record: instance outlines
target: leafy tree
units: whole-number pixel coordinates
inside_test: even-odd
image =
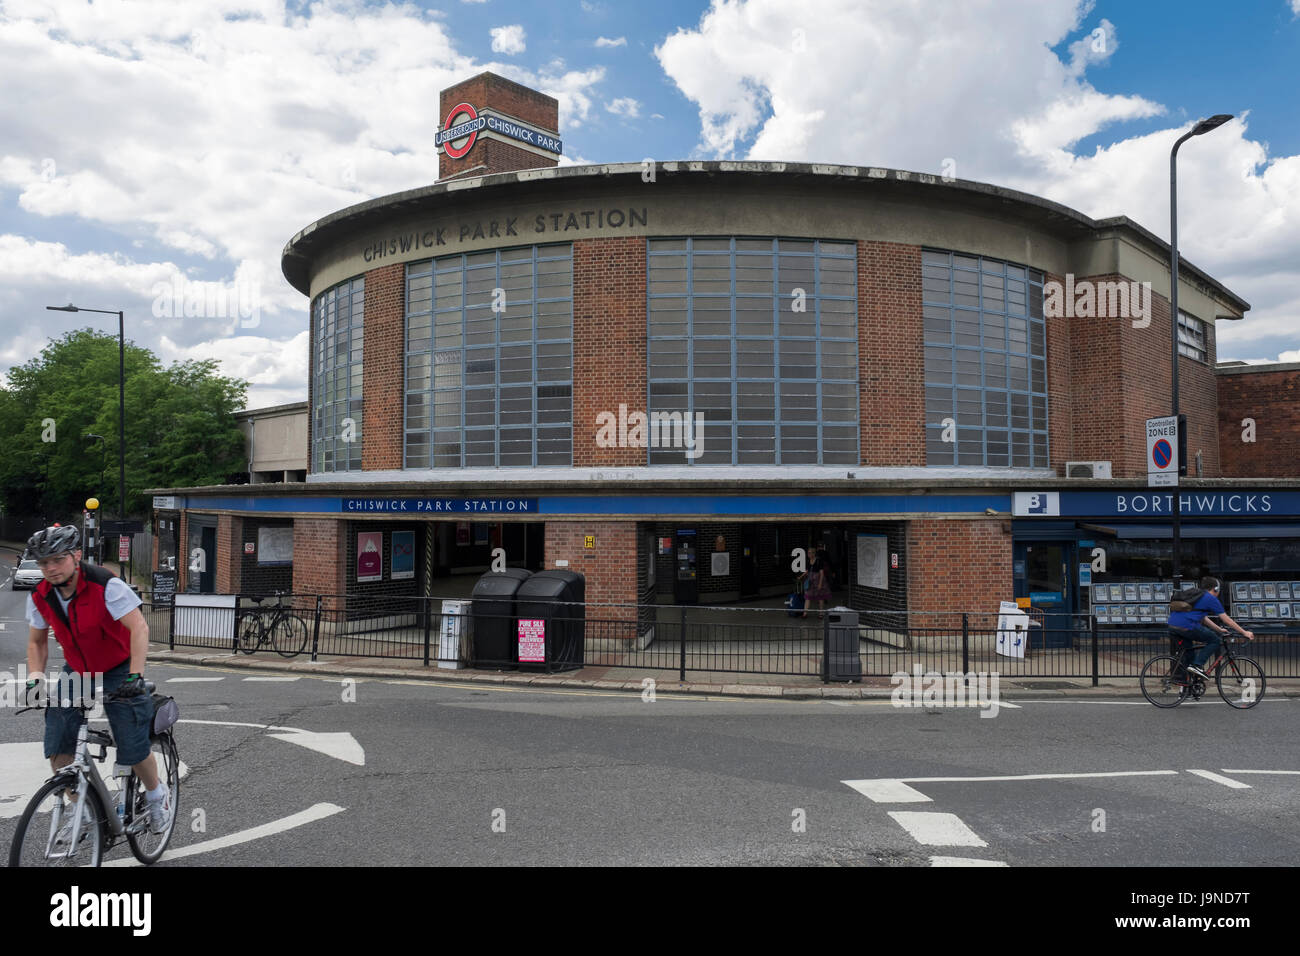
[[[117,335],[82,328],[51,342],[38,357],[8,371],[8,387],[0,387],[0,496],[9,514],[34,514],[66,522],[79,513],[86,497],[98,496],[104,515],[118,514],[119,354]],[[146,487],[213,485],[245,467],[244,438],[233,416],[244,404],[247,382],[218,375],[216,360],[178,362],[165,369],[149,350],[125,343],[126,466],[127,514],[146,515],[150,505],[141,492]],[[89,433],[104,436],[102,441],[85,437]]]

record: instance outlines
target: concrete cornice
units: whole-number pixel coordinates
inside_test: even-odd
[[[963,204],[978,211],[1007,213],[1009,206],[1028,223],[1070,240],[1100,236],[1117,229],[1168,258],[1170,245],[1124,215],[1096,220],[1078,211],[1046,199],[996,185],[883,167],[798,163],[719,161],[674,161],[655,164],[656,181],[688,181],[710,189],[719,177],[764,181],[779,180],[781,186],[835,182],[846,186],[888,191],[889,195],[903,200],[923,199],[942,204]],[[308,225],[291,238],[282,251],[282,271],[292,287],[308,295],[311,259],[335,242],[397,216],[438,209],[441,204],[466,199],[531,198],[542,190],[563,188],[567,193],[588,183],[641,184],[644,167],[640,162],[540,168],[449,180],[369,200],[334,212]],[[1244,313],[1250,305],[1198,267],[1180,258],[1180,267]]]

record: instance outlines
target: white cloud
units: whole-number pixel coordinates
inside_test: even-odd
[[[595,42],[596,48],[609,47],[623,47],[627,45],[626,37],[621,36],[616,38],[599,37]]]
[[[797,6],[778,0],[714,0],[695,28],[677,30],[654,50],[665,73],[699,109],[699,155],[880,165],[997,183],[1056,200],[1097,218],[1125,214],[1160,236],[1168,236],[1168,152],[1191,119],[1174,116],[1158,131],[1125,138],[1124,123],[1166,115],[1165,106],[1135,93],[1101,93],[1086,80],[1088,70],[1103,67],[1118,51],[1125,21],[1085,20],[1092,6],[1079,0],[970,0],[961,4],[883,0],[814,0]],[[1296,346],[1300,325],[1300,156],[1270,156],[1264,144],[1249,138],[1245,117],[1184,145],[1179,161],[1180,248],[1185,256],[1253,304],[1246,321],[1219,323],[1222,357],[1265,358]],[[1076,146],[1100,134],[1103,145],[1076,154]],[[1067,42],[1064,58],[1052,50]]]
[[[489,31],[492,38],[491,49],[496,52],[512,55],[524,52],[526,48],[525,41],[525,32],[522,25],[515,24],[493,28]]]
[[[364,200],[430,183],[437,178],[438,160],[432,144],[439,90],[487,68],[558,97],[566,130],[588,121],[604,69],[569,69],[557,62],[534,72],[458,54],[445,24],[414,7],[330,0],[286,11],[282,0],[219,0],[183,5],[166,0],[91,4],[6,0],[0,8],[0,326],[0,367],[32,358],[49,337],[83,326],[109,327],[112,316],[44,312],[44,305],[59,303],[126,310],[127,335],[154,350],[164,335],[171,348],[227,358],[246,346],[295,380],[298,398],[306,397],[305,350],[291,344],[306,327],[306,300],[279,275],[280,253],[288,237],[325,214]],[[154,284],[202,280],[257,287],[261,321],[253,329],[219,318],[173,320],[152,315]],[[287,386],[255,385],[249,396],[252,404]],[[55,225],[61,242],[40,241]]]
[[[613,114],[630,118],[635,118],[639,117],[640,104],[634,98],[626,97],[615,99],[605,104],[606,111]]]
[[[1290,6],[1294,17],[1300,17],[1300,0],[1290,0]]]

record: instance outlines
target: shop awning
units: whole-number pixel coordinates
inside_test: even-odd
[[[1300,537],[1300,524],[1197,524],[1181,524],[1180,536],[1184,538],[1291,538]],[[1167,525],[1117,525],[1113,527],[1119,539],[1172,539],[1172,528]]]

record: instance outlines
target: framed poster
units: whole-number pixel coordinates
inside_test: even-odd
[[[1103,605],[1099,605],[1094,608],[1095,616],[1099,624],[1105,624],[1109,623],[1109,608]]]
[[[358,532],[357,539],[357,574],[356,579],[358,583],[382,581],[382,556],[383,532]]]
[[[711,575],[715,577],[726,576],[730,574],[729,567],[729,552],[724,551],[720,552],[715,551],[711,553]]]
[[[1123,600],[1131,602],[1135,602],[1139,600],[1138,595],[1138,587],[1136,583],[1127,583],[1123,585]]]
[[[1249,601],[1249,589],[1247,583],[1243,582],[1234,582],[1232,586],[1232,598],[1234,602]]]
[[[292,563],[294,531],[292,527],[259,527],[256,551],[258,566],[287,566]]]
[[[1290,601],[1292,598],[1292,590],[1289,582],[1277,582],[1279,600]]]
[[[1263,587],[1261,582],[1249,582],[1250,599],[1253,601],[1259,601],[1263,599]]]
[[[393,580],[414,578],[414,560],[415,532],[410,530],[392,532],[392,551],[390,567],[390,575]]]
[[[1263,614],[1262,605],[1257,603],[1252,603],[1250,606],[1250,617],[1254,619],[1262,619],[1264,615]]]
[[[883,590],[888,590],[888,538],[884,535],[857,534],[856,539],[856,581],[858,585]]]
[[[1292,619],[1292,605],[1286,601],[1278,605],[1279,617],[1286,619]]]
[[[1154,599],[1153,591],[1153,587],[1151,583],[1139,583],[1138,590],[1139,600],[1149,602]]]

